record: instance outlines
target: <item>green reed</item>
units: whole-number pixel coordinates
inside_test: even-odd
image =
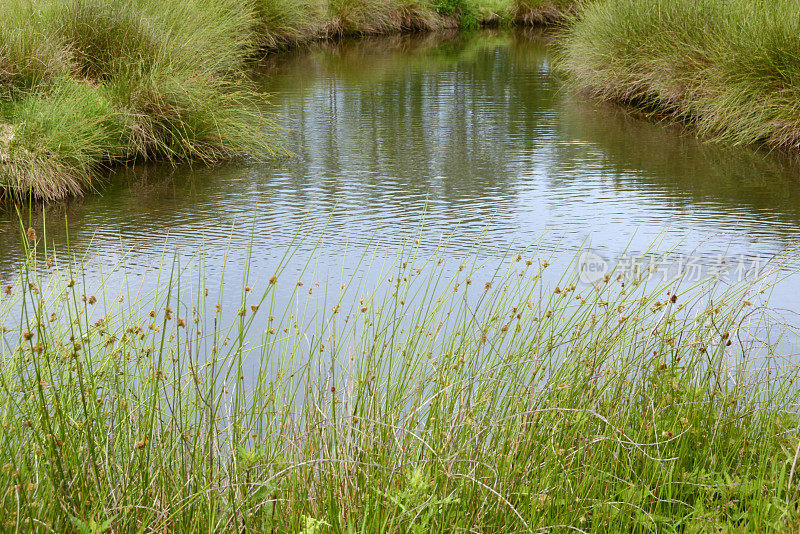
[[[780,338],[793,332],[766,304],[777,274],[756,276],[742,283],[666,281],[614,271],[593,286],[579,283],[574,261],[530,248],[490,259],[477,248],[459,261],[440,247],[407,238],[391,258],[366,250],[355,273],[340,280],[322,277],[299,251],[312,237],[297,235],[272,273],[252,273],[248,262],[235,299],[223,298],[232,286],[206,276],[201,254],[191,262],[165,259],[153,290],[145,294],[129,280],[110,282],[123,263],[91,282],[81,261],[61,257],[31,230],[24,237],[26,259],[16,283],[4,288],[0,312],[5,327],[0,355],[0,484],[4,530],[93,532],[226,530],[292,532],[520,531],[791,530],[797,528],[797,369]]]

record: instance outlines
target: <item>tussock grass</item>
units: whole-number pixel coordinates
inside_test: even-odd
[[[256,24],[256,34],[259,46],[265,49],[281,49],[321,37],[323,29],[323,18],[324,4],[322,0],[256,0],[255,4]]]
[[[374,35],[392,33],[403,31],[430,31],[447,27],[456,28],[460,26],[468,27],[471,23],[462,11],[451,11],[435,3],[423,0],[328,0],[327,4],[329,17],[325,27],[326,36],[351,35]]]
[[[800,4],[796,1],[775,3],[758,0],[737,0],[726,2],[715,0],[612,0],[589,4],[566,32],[560,66],[569,73],[576,88],[597,97],[632,104],[648,111],[666,114],[695,125],[702,136],[734,145],[764,144],[769,147],[794,151],[800,146],[797,111],[799,66],[797,62],[798,46],[795,36],[800,28],[796,14]]]
[[[316,281],[290,249],[274,273],[247,273],[231,315],[222,310],[224,286],[205,280],[202,267],[185,272],[166,265],[155,293],[137,296],[135,288],[89,287],[78,264],[61,261],[28,230],[26,260],[18,281],[1,295],[0,316],[7,327],[0,348],[0,488],[4,529],[82,531],[224,530],[293,532],[524,531],[643,531],[686,530],[789,531],[797,529],[797,369],[773,338],[773,316],[762,300],[771,280],[762,276],[731,287],[717,283],[659,282],[612,276],[582,287],[568,265],[551,274],[553,258],[530,249],[502,260],[497,271],[468,254],[461,263],[446,260],[441,248],[427,254],[409,239],[384,267],[367,253],[363,263],[367,271],[344,280]]]
[[[0,30],[0,110],[4,133],[0,150],[0,194],[50,199],[81,193],[91,186],[102,167],[144,159],[214,162],[241,154],[264,158],[274,155],[275,130],[268,116],[258,108],[262,99],[244,79],[243,68],[255,49],[255,14],[249,6],[227,0],[198,0],[165,4],[159,1],[71,0],[64,2],[44,0],[33,2],[14,1],[4,4]]]
[[[92,175],[98,162],[102,161],[109,152],[118,150],[120,130],[109,119],[115,115],[113,106],[102,88],[65,80],[49,91],[37,91],[13,103],[9,115],[11,124],[8,128],[8,154],[2,168],[7,177],[5,186],[16,192],[29,192],[40,198],[58,197],[64,193],[80,194],[85,186],[85,177]]]
[[[514,0],[513,5],[512,19],[518,24],[529,26],[535,26],[546,25],[563,22],[570,16],[579,11],[582,3],[586,3],[589,0]]]
[[[63,42],[56,38],[45,39],[41,25],[41,15],[34,10],[32,3],[21,0],[8,0],[0,9],[0,96],[4,100],[10,99],[19,91],[31,90],[61,78],[68,77],[71,71],[70,54]]]

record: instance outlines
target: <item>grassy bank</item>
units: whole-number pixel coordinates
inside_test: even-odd
[[[465,29],[487,26],[517,24],[535,26],[565,20],[568,15],[577,11],[580,0],[255,0],[258,23],[257,37],[262,48],[275,49],[292,46],[311,40],[346,35],[374,35],[413,31],[428,31],[460,28]]]
[[[282,153],[274,126],[261,106],[265,99],[247,82],[248,62],[265,52],[296,46],[317,39],[502,24],[538,25],[571,20],[561,38],[560,67],[578,91],[692,124],[703,137],[734,145],[764,145],[794,153],[800,146],[800,128],[796,110],[800,72],[795,62],[798,0],[776,3],[765,0],[604,0],[588,2],[569,0],[245,0],[194,0],[177,4],[154,0],[11,0],[0,7],[0,196],[54,199],[90,191],[105,168],[145,160],[213,163],[241,155],[264,160]]]
[[[9,326],[0,345],[0,489],[2,528],[21,531],[130,532],[136,531],[345,532],[720,531],[795,531],[798,526],[797,366],[784,362],[780,347],[766,335],[773,318],[762,301],[770,283],[763,277],[730,287],[715,283],[688,285],[611,275],[594,286],[581,285],[568,265],[550,275],[552,258],[529,251],[507,257],[493,275],[469,255],[460,262],[421,253],[412,240],[374,276],[315,283],[313,273],[288,274],[299,263],[290,250],[275,272],[243,279],[232,311],[200,268],[185,272],[166,266],[157,293],[138,296],[135,287],[91,286],[76,264],[62,263],[28,231],[28,264],[0,299],[0,322]]]
[[[734,145],[760,145],[795,152],[800,146],[800,116],[796,110],[800,91],[800,65],[797,61],[799,21],[796,15],[800,6],[798,1],[772,2],[760,0],[612,0],[593,3],[585,8],[564,37],[561,65],[569,74],[576,88],[595,97],[631,104],[643,110],[673,117],[691,124],[705,137]]]
[[[131,1],[101,0],[39,1],[13,0],[0,7],[0,129],[0,188],[3,194],[49,199],[80,193],[92,187],[93,179],[103,167],[140,160],[192,161],[213,162],[243,153],[262,158],[273,153],[269,119],[257,110],[258,97],[243,80],[242,68],[253,47],[253,13],[239,7],[240,2],[199,0],[176,3],[142,0]]]
[[[9,0],[0,10],[0,197],[30,197],[48,200],[82,193],[95,187],[95,180],[106,167],[144,160],[211,163],[244,155],[262,160],[281,153],[272,120],[259,107],[265,99],[246,81],[247,62],[264,51],[284,48],[319,38],[477,26],[527,19],[511,0],[195,0],[180,3],[151,0]],[[523,9],[552,13],[553,2],[528,2]]]

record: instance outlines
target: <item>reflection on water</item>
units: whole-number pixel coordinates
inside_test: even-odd
[[[425,230],[435,242],[441,235],[454,233],[449,250],[461,254],[485,229],[487,246],[499,250],[540,239],[546,248],[575,247],[587,241],[603,257],[612,259],[628,247],[642,251],[667,228],[676,237],[664,245],[710,262],[720,255],[767,259],[800,237],[800,182],[796,168],[771,156],[704,145],[679,129],[641,121],[621,111],[576,100],[560,90],[545,40],[522,33],[481,33],[444,36],[411,36],[371,39],[337,45],[325,44],[270,59],[258,76],[264,90],[275,93],[270,104],[287,128],[286,141],[297,157],[267,165],[242,162],[218,168],[143,166],[117,173],[102,193],[31,210],[35,227],[46,221],[49,238],[62,247],[68,236],[74,248],[90,247],[104,257],[117,258],[121,250],[133,249],[125,261],[134,274],[158,263],[164,250],[187,254],[204,245],[210,274],[219,273],[226,250],[230,250],[228,270],[241,270],[254,228],[252,272],[268,272],[305,218],[328,222],[327,237],[320,249],[320,271],[347,270],[360,255],[359,248],[372,239],[391,242],[415,232],[424,212]],[[17,217],[9,207],[0,220],[0,280],[8,280],[19,258]]]

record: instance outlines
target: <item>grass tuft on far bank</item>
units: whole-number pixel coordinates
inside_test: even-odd
[[[512,19],[518,24],[529,26],[547,25],[566,21],[570,16],[579,11],[581,4],[588,2],[590,0],[514,0]]]
[[[800,43],[796,38],[800,30],[799,1],[773,2],[762,0],[610,0],[590,3],[572,23],[563,37],[560,65],[576,88],[595,97],[630,104],[649,112],[667,115],[694,125],[702,136],[732,145],[760,145],[795,152],[800,146],[800,115],[796,106],[800,96]]]

